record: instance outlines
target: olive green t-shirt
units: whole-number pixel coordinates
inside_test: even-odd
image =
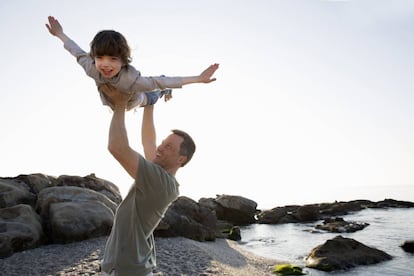
[[[179,185],[174,176],[170,174],[158,165],[148,161],[140,154],[137,177],[133,185],[125,198],[117,208],[111,233],[107,241],[101,266],[102,270],[109,274],[114,270],[116,276],[146,275],[151,272],[153,267],[156,265],[153,232],[157,226],[168,207],[179,196]]]

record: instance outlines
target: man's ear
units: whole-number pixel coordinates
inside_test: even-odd
[[[187,160],[187,156],[181,155],[180,155],[178,159],[178,161],[181,165],[182,166]]]

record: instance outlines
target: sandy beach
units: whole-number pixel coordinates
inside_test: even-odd
[[[157,258],[158,265],[154,275],[160,276],[181,275],[250,275],[272,275],[272,269],[275,264],[281,263],[276,260],[268,259],[257,256],[240,248],[236,242],[222,239],[218,239],[214,242],[199,242],[180,237],[175,238],[156,238]],[[43,246],[38,248],[16,253],[10,257],[0,260],[0,270],[3,275],[11,276],[32,275],[100,275],[99,264],[107,237],[101,237],[80,242],[62,245],[58,244]]]

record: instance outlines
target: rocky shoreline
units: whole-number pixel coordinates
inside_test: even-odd
[[[116,208],[122,199],[117,186],[92,174],[84,177],[63,175],[56,178],[41,174],[32,174],[13,177],[0,178],[0,271],[12,272],[14,268],[21,272],[22,265],[28,260],[27,269],[32,272],[26,275],[35,275],[36,271],[30,263],[37,259],[39,275],[88,275],[97,274],[105,237],[110,233]],[[276,261],[266,261],[255,256],[247,255],[232,240],[241,240],[239,227],[256,223],[265,224],[306,223],[324,220],[322,225],[316,225],[317,231],[328,231],[342,233],[362,230],[367,224],[346,221],[339,217],[368,208],[414,208],[414,203],[389,199],[377,202],[362,200],[277,207],[269,210],[257,210],[257,203],[250,199],[233,195],[217,195],[217,198],[202,198],[197,202],[183,195],[172,203],[154,233],[159,242],[158,258],[160,262],[158,275],[173,275],[170,271],[182,271],[175,275],[186,275],[192,271],[200,275],[240,275],[250,269],[262,269],[265,274]],[[353,265],[365,264],[368,257],[363,252],[357,260],[341,260],[343,264],[331,266],[324,263],[319,266],[315,262],[316,258],[312,258],[312,267],[322,270],[347,268]],[[352,250],[357,241],[339,238],[327,241],[328,245],[339,241],[348,244]],[[332,248],[331,255],[342,255],[342,246]],[[407,246],[401,248],[411,248],[413,241],[407,241]],[[172,269],[178,259],[183,258],[176,268]],[[231,255],[240,257],[229,261]],[[321,253],[312,251],[313,257]],[[322,261],[329,256],[319,256]],[[349,256],[355,256],[356,252],[350,252]],[[375,252],[378,257],[384,252]],[[387,259],[380,257],[375,262]],[[340,260],[335,256],[333,262]],[[228,269],[231,273],[223,273]],[[224,252],[218,255],[214,252]]]

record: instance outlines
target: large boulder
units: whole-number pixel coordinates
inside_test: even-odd
[[[348,269],[360,265],[366,265],[378,263],[386,260],[390,260],[392,257],[383,251],[369,247],[353,239],[336,236],[335,238],[326,241],[324,244],[320,245],[313,249],[306,259],[306,266],[312,268],[325,271],[330,271]]]
[[[91,174],[84,177],[76,176],[62,175],[57,178],[56,182],[56,186],[73,186],[77,187],[86,188],[100,193],[105,195],[111,200],[117,204],[119,204],[122,200],[120,192],[117,186],[110,182],[106,180],[96,177],[95,174]]]
[[[51,204],[49,211],[49,221],[50,225],[45,229],[50,229],[49,238],[55,243],[67,243],[102,236],[109,235],[112,227],[114,215],[113,211],[102,203],[98,201],[88,201],[84,202],[60,202]]]
[[[44,189],[39,193],[36,208],[37,212],[41,215],[44,230],[51,242],[58,243],[66,243],[109,234],[112,225],[114,215],[117,206],[114,202],[104,195],[98,192],[85,188],[66,186],[57,186]]]
[[[9,256],[16,252],[36,247],[41,244],[44,236],[39,215],[34,210],[31,206],[22,204],[0,209],[0,258],[8,257]]]
[[[257,203],[254,201],[240,196],[228,195],[219,195],[214,199],[208,198],[203,198],[199,200],[200,204],[215,211],[218,219],[230,222],[235,225],[247,225],[256,222],[257,207]]]
[[[199,204],[195,201],[187,197],[181,196],[171,204],[162,220],[154,232],[154,235],[162,237],[168,237],[181,236],[199,241],[210,241],[215,240],[215,232],[217,219],[214,211]]]
[[[227,195],[221,195],[216,197],[216,202],[222,208],[217,208],[216,212],[218,219],[229,221],[237,225],[247,225],[256,222],[255,216],[257,212],[257,203],[254,201],[244,197],[239,196]]]
[[[36,201],[36,195],[32,193],[30,188],[27,184],[20,180],[15,178],[0,178],[0,208],[4,208],[11,207],[18,204],[26,204],[34,206]]]

